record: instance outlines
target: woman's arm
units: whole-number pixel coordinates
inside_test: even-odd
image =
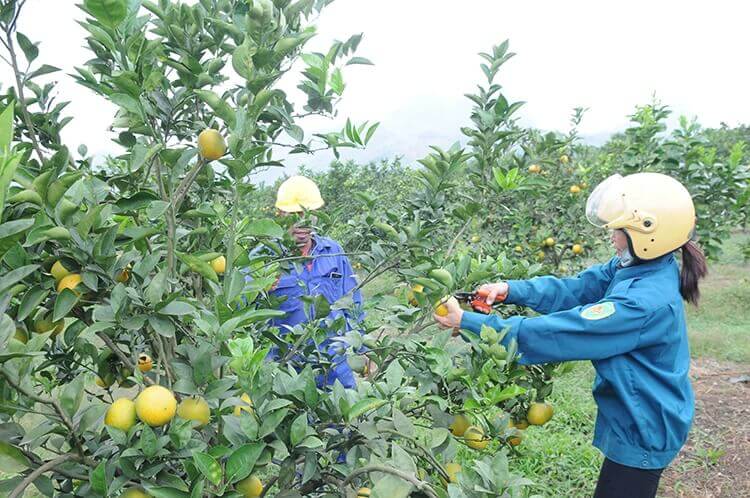
[[[600,300],[604,295],[616,271],[617,258],[614,258],[607,263],[593,266],[580,273],[575,277],[559,278],[552,276],[539,277],[528,280],[512,280],[507,282],[509,289],[504,301],[509,304],[523,305],[543,314],[553,313]]]
[[[508,330],[501,342],[507,347],[511,341],[515,340],[522,355],[519,361],[523,364],[532,364],[576,360],[594,360],[606,358],[631,351],[638,346],[645,323],[651,318],[651,313],[634,299],[625,294],[612,295],[594,304],[575,307],[571,309],[531,318],[517,316],[503,319],[496,315],[486,315],[464,311],[461,317],[461,328],[479,334],[483,325],[489,326],[499,331]]]

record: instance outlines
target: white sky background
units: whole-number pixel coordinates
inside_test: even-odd
[[[346,117],[382,122],[367,151],[342,150],[342,157],[362,161],[400,155],[410,162],[425,155],[429,144],[447,147],[462,136],[458,128],[467,124],[471,103],[463,95],[484,81],[477,54],[509,37],[511,50],[518,54],[503,66],[497,79],[509,101],[523,100],[528,103],[518,112],[524,124],[547,130],[567,130],[572,107],[590,107],[580,129],[585,139],[599,144],[612,133],[624,129],[635,106],[649,102],[654,93],[678,115],[697,116],[704,126],[733,125],[750,122],[750,68],[748,64],[750,3],[732,0],[706,2],[661,0],[617,2],[589,1],[413,0],[337,0],[324,11],[318,22],[318,35],[305,48],[324,51],[332,41],[363,31],[364,37],[357,54],[371,59],[376,66],[348,66],[343,73],[347,86],[336,122],[315,120],[301,123],[307,132],[340,129]],[[61,67],[68,75],[92,55],[83,47],[85,32],[75,21],[84,17],[73,0],[29,0],[18,28],[33,41],[41,41],[39,61]],[[60,98],[73,101],[66,111],[75,118],[63,137],[72,149],[84,142],[94,154],[119,153],[108,130],[115,108],[59,72]],[[316,167],[324,167],[334,156],[324,151],[313,158],[296,156],[288,162],[287,172],[292,172],[301,159]],[[293,95],[299,95],[294,76],[281,85]],[[10,74],[4,67],[0,76],[7,87]],[[262,176],[267,180],[282,173],[278,169]]]

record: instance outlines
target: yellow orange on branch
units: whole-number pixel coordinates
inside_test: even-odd
[[[65,289],[69,289],[73,291],[81,284],[82,280],[81,274],[73,273],[62,278],[59,282],[57,286],[57,292],[60,293]]]
[[[526,418],[529,424],[540,426],[545,424],[552,418],[554,411],[552,406],[547,403],[532,403],[529,408]]]
[[[111,404],[106,413],[104,421],[107,426],[116,428],[126,432],[136,424],[136,411],[135,404],[132,400],[125,398],[119,398]]]
[[[164,425],[170,421],[175,415],[177,407],[177,402],[172,392],[163,386],[157,385],[146,387],[137,397],[135,403],[136,413],[139,419],[150,426],[155,427]]]
[[[209,162],[220,158],[226,153],[226,144],[223,137],[217,130],[208,128],[202,131],[198,137],[198,147],[200,156]]]

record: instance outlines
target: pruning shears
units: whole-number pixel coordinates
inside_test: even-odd
[[[453,295],[459,301],[468,303],[475,312],[486,314],[490,314],[493,309],[501,304],[501,301],[496,301],[491,305],[487,304],[486,299],[489,294],[489,292],[485,290],[478,290],[474,292],[458,292]]]

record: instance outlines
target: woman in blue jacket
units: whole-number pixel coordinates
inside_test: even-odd
[[[691,239],[694,231],[695,215],[692,198],[681,184],[668,176],[654,173],[640,173],[623,177],[615,174],[598,186],[587,200],[586,216],[594,225],[613,230],[611,240],[618,255],[606,263],[589,268],[573,278],[540,277],[529,280],[501,282],[482,286],[489,292],[487,303],[502,301],[531,308],[541,315],[533,317],[512,316],[508,319],[464,311],[451,299],[448,316],[434,318],[444,327],[464,329],[478,334],[483,326],[507,331],[502,341],[505,346],[516,340],[522,364],[532,364],[577,360],[591,360],[596,370],[593,392],[598,408],[593,444],[605,455],[594,498],[650,498],[655,496],[662,471],[674,459],[687,438],[694,412],[694,399],[688,375],[690,360],[683,300],[697,304],[699,299],[698,280],[706,275],[705,259],[700,249]],[[673,253],[679,249],[682,253],[680,266]]]

